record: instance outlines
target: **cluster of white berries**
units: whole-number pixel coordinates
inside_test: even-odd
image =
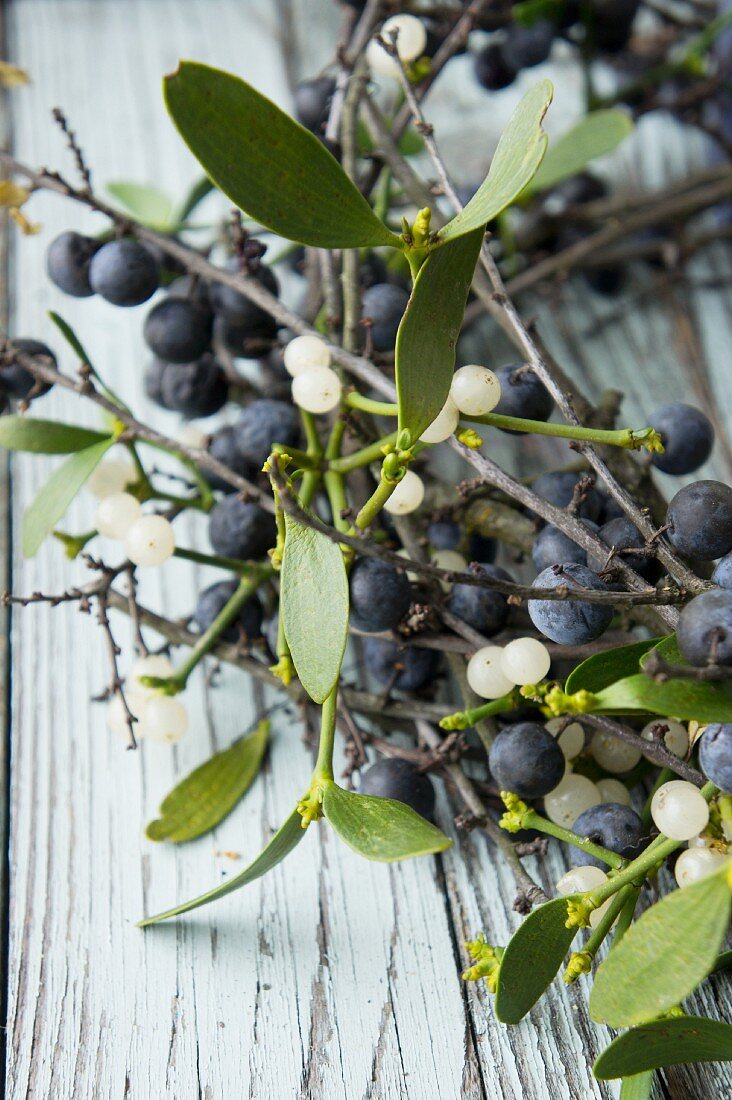
[[[458,425],[460,414],[468,416],[478,416],[492,411],[499,402],[501,394],[500,381],[493,371],[482,366],[471,364],[460,368],[454,373],[448,398],[440,413],[422,434],[420,438],[423,443],[435,444],[447,440],[455,431]]]
[[[703,834],[709,822],[709,806],[697,787],[685,780],[672,780],[658,788],[651,801],[651,813],[654,823],[660,832],[673,839],[688,841],[688,847],[679,854],[673,873],[680,888],[684,888],[719,870],[729,859],[729,854],[719,849],[713,839]],[[664,724],[671,724],[669,719],[663,719]]]
[[[177,697],[163,695],[140,683],[143,676],[167,678],[174,674],[174,669],[168,658],[163,655],[150,655],[137,659],[131,668],[125,695],[126,702],[131,712],[137,720],[133,727],[137,740],[144,738],[151,741],[171,744],[181,740],[188,727],[188,716],[185,706]],[[107,706],[107,722],[110,729],[121,736],[126,736],[128,732],[127,717],[120,695],[114,695]]]
[[[536,639],[528,637],[513,639],[503,647],[495,645],[483,646],[470,659],[467,669],[468,684],[477,695],[488,700],[497,699],[509,693],[516,686],[538,683],[545,678],[550,668],[551,658],[545,645]]]
[[[401,61],[407,65],[419,59],[423,54],[427,41],[426,26],[415,16],[405,13],[401,13],[393,16],[385,21],[380,32],[381,36],[387,43],[392,44],[392,34],[397,33],[396,50]],[[381,45],[376,39],[372,39],[366,50],[366,60],[373,74],[396,78],[399,74],[399,67],[397,62]]]
[[[292,339],[284,350],[284,366],[293,379],[292,388],[293,402],[305,411],[315,414],[323,414],[337,407],[340,401],[342,389],[340,378],[330,366],[331,354],[326,342],[316,335],[303,335]]]
[[[173,554],[175,547],[173,526],[165,517],[158,515],[144,515],[139,501],[125,489],[135,481],[135,472],[130,463],[114,458],[100,464],[86,484],[99,501],[95,515],[95,527],[100,534],[116,541],[124,542],[126,556],[137,566],[154,566],[162,564]]]

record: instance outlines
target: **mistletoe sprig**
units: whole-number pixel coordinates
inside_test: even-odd
[[[680,1003],[729,958],[720,950],[730,919],[732,807],[729,556],[732,545],[732,489],[707,480],[680,490],[667,507],[632,450],[671,472],[692,473],[707,457],[713,436],[699,414],[627,429],[604,422],[582,397],[570,399],[563,373],[547,356],[510,298],[488,237],[511,217],[623,140],[632,126],[625,116],[606,108],[591,113],[549,150],[542,124],[554,91],[542,80],[525,94],[496,147],[486,179],[462,205],[421,105],[432,78],[459,45],[483,6],[474,2],[454,25],[432,69],[410,53],[411,15],[375,37],[370,5],[343,53],[324,136],[342,138],[342,165],[320,140],[239,77],[187,60],[164,82],[167,110],[207,177],[177,210],[155,190],[118,183],[113,192],[124,212],[95,195],[85,159],[62,114],[58,117],[81,172],[82,186],[1,158],[22,184],[9,185],[5,201],[20,225],[30,226],[22,209],[38,188],[56,192],[105,216],[110,227],[97,242],[76,235],[49,250],[50,276],[74,296],[95,292],[120,305],[148,299],[159,286],[161,264],[182,264],[188,283],[153,307],[144,327],[147,342],[167,363],[158,378],[160,403],[216,412],[233,392],[247,399],[242,378],[211,356],[209,301],[229,327],[218,344],[236,345],[232,314],[256,310],[255,347],[287,330],[283,356],[293,404],[271,426],[257,463],[243,462],[221,432],[193,447],[146,424],[116,395],[69,324],[55,313],[51,318],[79,362],[76,376],[63,373],[49,349],[28,339],[5,342],[0,379],[18,409],[0,420],[0,444],[13,450],[66,456],[25,512],[22,549],[30,557],[53,534],[72,558],[83,555],[98,579],[57,595],[6,596],[7,602],[96,605],[112,660],[111,716],[129,735],[176,740],[188,723],[181,697],[192,674],[208,654],[231,662],[319,714],[318,748],[311,776],[293,796],[293,810],[251,866],[212,890],[140,922],[143,927],[176,917],[245,886],[287,858],[311,827],[327,827],[363,858],[387,862],[447,851],[452,841],[431,820],[429,770],[445,775],[469,811],[462,824],[484,829],[517,876],[517,908],[525,913],[545,895],[527,873],[512,835],[531,828],[570,846],[577,865],[556,884],[559,895],[531,912],[504,950],[476,935],[464,979],[487,981],[499,1020],[515,1024],[530,1010],[563,966],[568,983],[597,970],[589,1007],[595,1019],[626,1030],[593,1067],[599,1079],[641,1075],[648,1095],[654,1069],[678,1062],[732,1057],[732,1028],[684,1015]],[[424,453],[444,443],[476,474],[452,515],[483,517],[479,537],[499,533],[543,562],[541,542],[565,539],[529,586],[441,546],[425,561],[423,530],[415,524],[427,491],[448,500],[454,486],[424,475]],[[270,724],[266,721],[200,766],[168,795],[146,835],[181,843],[213,828],[247,792],[265,754]],[[520,483],[489,457],[495,430],[566,438],[583,460],[567,495]],[[172,554],[219,569],[227,579],[201,593],[195,632],[138,604],[135,571],[163,564]],[[279,300],[259,235],[265,230],[319,253],[323,278],[316,310],[306,321]],[[366,253],[408,274],[409,288],[394,331],[392,383],[373,316],[361,350],[359,270]],[[499,373],[474,363],[455,368],[469,294],[512,336],[523,363]],[[370,741],[410,770],[410,799],[337,783],[333,755],[340,725],[355,769]],[[230,229],[235,264],[223,269],[181,239],[211,185],[237,205]],[[343,663],[349,638],[364,637],[390,649],[384,692],[365,692],[344,684]],[[81,395],[103,411],[103,426],[95,431],[26,414],[51,386]],[[393,138],[365,77],[364,59],[384,56],[404,101],[394,107]],[[107,609],[130,613],[142,657],[124,683]],[[101,497],[94,528],[77,536],[57,529],[72,499],[90,482]],[[446,651],[462,707],[413,696],[430,679],[438,648]],[[209,517],[213,554],[179,545],[174,521],[189,508]],[[418,176],[397,143],[409,118],[440,183],[437,192]],[[642,891],[676,855],[677,890],[633,920]],[[412,724],[423,747],[401,750],[353,717]],[[613,536],[590,524],[597,477],[620,512]],[[85,550],[100,535],[124,544],[125,561],[111,567]],[[370,182],[359,163],[359,120],[380,158],[379,177]],[[144,644],[148,627],[189,652],[177,666]],[[510,604],[527,608],[532,631],[504,637]],[[489,779],[476,782],[462,765],[469,753],[489,763]],[[687,560],[720,559],[711,584],[695,574]],[[499,405],[526,384],[531,394],[515,416]],[[652,786],[642,816],[630,809],[630,788]],[[574,669],[562,680],[549,676],[553,660],[571,654]],[[160,452],[177,463],[172,483],[152,462]],[[201,346],[190,363],[174,350],[178,339]],[[260,641],[263,603],[272,629],[266,653]],[[124,472],[106,457],[113,447],[128,454]],[[621,638],[606,642],[616,613],[623,617]],[[550,524],[540,534],[521,509]],[[565,423],[548,422],[553,401]]]

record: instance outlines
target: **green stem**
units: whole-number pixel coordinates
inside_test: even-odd
[[[301,408],[300,415],[307,444],[307,452],[308,456],[321,456],[323,451],[314,416],[310,413]]]
[[[264,580],[272,576],[274,571],[270,565],[259,565],[250,576],[242,578],[235,592],[210,625],[191,649],[186,659],[177,669],[175,675],[169,678],[142,677],[142,683],[171,695],[184,691],[190,674],[216,643],[222,633],[236,618],[243,605],[252,597]]]
[[[395,417],[398,415],[398,405],[373,399],[364,396],[354,390],[346,394],[344,398],[344,403],[349,407],[361,410],[376,415]]]
[[[484,719],[505,712],[509,712],[527,701],[520,696],[517,688],[513,691],[498,699],[487,702],[475,708],[457,712],[442,719],[439,724],[442,729],[447,731],[462,730],[474,726]]]
[[[376,518],[386,502],[395,490],[398,482],[386,481],[383,477],[373,494],[363,506],[356,518],[353,533],[367,528]]]
[[[343,517],[342,513],[348,510],[348,503],[345,488],[345,482],[342,474],[329,470],[323,474],[323,481],[331,508],[333,525],[338,530],[345,533],[349,532],[351,528],[349,521]]]
[[[528,810],[523,816],[522,824],[524,828],[537,830],[571,845],[579,849],[586,854],[599,859],[614,869],[620,869],[626,863],[621,856],[543,817],[533,810]]]
[[[383,448],[395,445],[397,433],[395,432],[363,448],[348,455],[329,461],[330,470],[343,474],[381,460],[384,455]]]
[[[386,166],[382,170],[379,177],[374,205],[374,212],[381,220],[385,222],[389,214],[391,203],[391,191],[392,173],[390,167]]]
[[[320,466],[320,456],[312,454],[297,448],[276,444],[273,449],[274,453],[280,455],[285,454],[291,458],[294,465],[301,468],[310,469],[318,469]]]
[[[615,930],[612,943],[613,949],[619,943],[632,923],[640,891],[636,889],[629,893],[621,910]]]
[[[648,427],[637,429],[604,430],[568,424],[550,423],[492,413],[488,413],[478,416],[466,416],[466,420],[512,431],[580,440],[586,440],[601,444],[606,444],[628,449],[638,449],[648,439],[652,439],[653,428]]]
[[[232,558],[200,552],[195,550],[176,547],[174,551],[174,556],[186,560],[200,564],[210,566],[243,575],[251,575],[253,571],[261,569],[260,565]]]
[[[334,778],[333,769],[333,759],[337,706],[337,693],[338,689],[336,685],[323,704],[321,715],[321,727],[318,754],[313,773],[313,782],[333,782]]]
[[[308,469],[304,473],[302,478],[300,491],[298,495],[300,503],[305,507],[309,507],[311,503],[321,479],[321,471],[313,470]]]

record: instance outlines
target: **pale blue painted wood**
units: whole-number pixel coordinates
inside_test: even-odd
[[[193,720],[190,735],[175,749],[145,744],[137,755],[126,753],[106,732],[102,712],[87,702],[107,676],[94,627],[69,608],[35,609],[14,616],[8,1096],[229,1100],[233,1097],[402,1100],[615,1096],[618,1090],[593,1083],[587,1066],[608,1035],[587,1022],[586,989],[558,986],[522,1026],[509,1031],[496,1023],[486,990],[460,987],[460,942],[481,930],[502,943],[516,926],[511,878],[479,834],[459,838],[443,859],[389,868],[360,862],[323,830],[313,829],[295,856],[268,878],[181,923],[142,933],[131,924],[140,915],[196,893],[253,857],[301,792],[310,768],[296,716],[279,712],[266,771],[242,804],[214,834],[178,851],[144,841],[143,827],[176,779],[243,730],[257,709],[249,682],[225,669],[214,691],[197,675],[187,697]],[[34,84],[13,94],[13,126],[17,153],[33,162],[71,167],[47,111],[60,103],[81,137],[99,184],[115,178],[151,179],[180,195],[197,172],[166,117],[159,94],[160,76],[187,55],[240,72],[284,106],[289,100],[280,40],[285,30],[297,72],[308,76],[327,62],[338,31],[337,6],[325,0],[18,0],[10,8],[11,56],[32,71]],[[552,347],[593,392],[612,384],[628,390],[627,411],[642,413],[668,393],[683,397],[697,382],[728,421],[732,397],[724,374],[730,334],[730,293],[687,293],[698,335],[693,350],[670,294],[625,304],[620,323],[602,328],[597,321],[616,307],[573,285],[541,317]],[[38,196],[30,211],[45,233],[14,244],[13,332],[57,341],[43,314],[56,307],[75,325],[97,361],[130,400],[172,431],[177,423],[144,402],[140,376],[146,357],[139,332],[144,310],[116,311],[100,302],[63,299],[43,278],[43,250],[61,228],[93,229],[98,223],[54,198]],[[455,80],[438,84],[431,113],[446,155],[466,183],[484,167],[511,104],[510,93],[490,103],[471,83],[467,58],[454,62]],[[616,163],[623,180],[653,183],[684,169],[697,150],[673,128],[651,128]],[[206,572],[178,562],[143,583],[143,600],[174,614],[187,612]],[[30,564],[13,557],[16,591],[61,589],[84,576],[50,545]],[[667,1096],[732,1095],[727,1069],[672,1072]],[[35,459],[14,463],[15,535],[21,509],[46,478],[50,464]],[[577,81],[561,57],[555,64],[559,92],[552,125],[560,129],[576,109]],[[523,473],[535,443],[501,436],[494,447],[511,468]],[[61,394],[50,395],[43,411],[94,423],[93,413]],[[80,498],[67,519],[70,530],[88,526],[93,503]],[[724,1013],[722,978],[704,993],[703,1010]],[[558,857],[535,869],[548,890],[563,866]],[[694,264],[695,278],[729,264],[717,253]],[[201,522],[185,527],[192,544],[204,535]],[[440,819],[449,830],[451,811],[441,794]]]

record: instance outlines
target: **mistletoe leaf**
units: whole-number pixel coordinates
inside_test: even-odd
[[[634,1074],[652,1077],[652,1070],[684,1063],[732,1061],[732,1025],[693,1015],[654,1021],[640,1026],[619,1036],[600,1054],[593,1067],[594,1077],[603,1080]],[[649,1091],[645,1093],[635,1092],[639,1098],[650,1095]],[[626,1091],[621,1091],[621,1100],[626,1100]],[[628,1100],[635,1096],[631,1093],[627,1093]]]
[[[250,735],[239,739],[226,750],[216,753],[187,776],[165,797],[160,807],[160,817],[150,822],[145,831],[148,838],[155,841],[167,840],[176,843],[192,840],[208,832],[227,816],[247,791],[258,772],[267,744],[269,729],[269,721],[261,721]]]
[[[501,1022],[510,1024],[517,1023],[525,1016],[549,986],[560,968],[578,929],[566,927],[568,901],[577,900],[578,895],[558,897],[538,907],[522,923],[509,942],[502,957],[498,976],[495,1007],[496,1015]]]
[[[366,859],[379,862],[392,862],[443,851],[451,846],[452,842],[441,830],[429,822],[404,803],[386,798],[356,794],[331,783],[326,788],[323,800],[323,813],[338,836],[355,851]]]
[[[187,902],[138,922],[137,927],[146,927],[193,910],[227,895],[261,877],[283,860],[297,845],[305,834],[302,824],[302,818],[295,808],[290,815],[256,859],[242,872],[220,884],[209,891]]]
[[[652,1020],[676,1006],[693,991],[714,967],[718,952],[729,927],[730,911],[730,890],[726,880],[726,866],[722,871],[707,877],[684,889],[675,891],[650,908],[630,928],[597,970],[590,999],[590,1013],[596,1021],[615,1027],[632,1026]],[[623,1070],[619,1075],[635,1071]]]
[[[44,540],[64,514],[75,497],[106,453],[115,441],[113,437],[103,437],[101,441],[76,452],[53,472],[24,513],[22,528],[22,550],[25,557],[33,557]]]
[[[253,219],[287,239],[322,248],[348,248],[390,245],[401,249],[403,242],[384,225],[323,143],[255,89],[236,76],[197,62],[182,61],[176,71],[165,79],[164,91],[167,108],[183,139],[215,185]]]
[[[553,98],[554,90],[550,81],[544,80],[532,87],[521,99],[500,139],[487,176],[477,191],[459,214],[440,230],[437,241],[445,242],[483,227],[510,205],[527,186],[541,164],[547,145],[547,136],[542,127],[544,117]]]
[[[299,679],[309,696],[321,705],[331,693],[338,679],[348,634],[349,590],[343,555],[338,545],[319,532],[301,525],[293,516],[285,514],[286,535],[281,574],[280,609],[283,619],[285,635]]]
[[[108,440],[109,436],[103,433],[60,422],[38,419],[28,416],[18,416],[9,415],[0,417],[0,446],[9,450],[48,454],[68,454],[85,449],[94,444]]]
[[[429,255],[420,269],[397,334],[396,347],[396,375],[400,430],[407,428],[414,443],[441,411],[448,396],[455,366],[456,347],[467,299],[484,232],[481,228],[449,242]]]

